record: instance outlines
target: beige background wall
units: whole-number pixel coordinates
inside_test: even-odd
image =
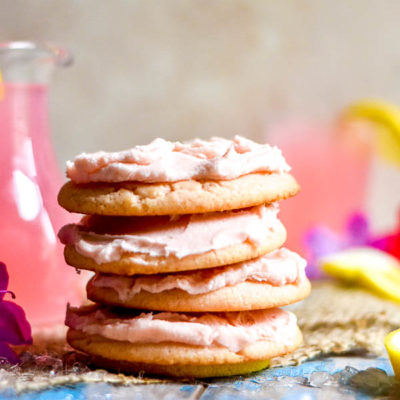
[[[4,40],[26,39],[56,42],[72,50],[75,56],[75,64],[70,70],[58,71],[53,83],[51,116],[55,146],[61,164],[81,151],[92,151],[100,148],[113,150],[148,141],[157,136],[175,139],[215,135],[229,136],[238,133],[260,140],[265,139],[268,125],[290,119],[329,120],[346,104],[361,97],[379,96],[400,103],[400,0],[351,0],[347,1],[315,0],[104,0],[1,0],[0,15],[0,38]],[[379,208],[371,206],[373,213]]]

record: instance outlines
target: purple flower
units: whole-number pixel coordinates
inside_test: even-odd
[[[324,275],[318,266],[318,260],[324,256],[352,247],[367,245],[372,244],[372,238],[368,221],[365,215],[361,213],[356,213],[351,215],[342,234],[336,233],[325,227],[316,227],[312,228],[305,234],[304,239],[305,246],[308,254],[306,256],[308,260],[307,270],[307,276],[312,279],[316,279],[320,278]]]
[[[371,231],[369,222],[366,216],[362,213],[358,212],[350,216],[347,222],[344,232],[340,233],[336,233],[325,227],[315,227],[310,229],[304,236],[304,242],[307,254],[306,255],[308,261],[307,270],[307,274],[309,278],[314,279],[322,278],[323,274],[318,265],[318,260],[322,257],[351,247],[368,246],[374,247],[392,254],[400,259],[400,212],[399,215],[399,226],[396,232],[382,236],[374,236]]]
[[[24,312],[22,308],[16,304],[12,302],[4,300],[5,294],[9,293],[14,298],[16,297],[13,293],[7,290],[9,279],[5,263],[0,262],[0,358],[5,358],[11,363],[15,363],[19,361],[18,357],[8,345],[17,345],[32,344],[31,328],[27,320]]]

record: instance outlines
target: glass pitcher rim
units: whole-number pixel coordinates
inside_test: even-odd
[[[73,60],[72,54],[68,50],[63,47],[50,43],[45,42],[43,43],[39,42],[27,41],[20,40],[22,41],[0,41],[0,54],[6,51],[22,51],[20,50],[33,51],[49,55],[53,60],[56,65],[61,66],[68,66],[72,64]]]

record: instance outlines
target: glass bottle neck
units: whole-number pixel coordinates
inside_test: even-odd
[[[49,45],[42,45],[31,42],[0,42],[0,71],[3,82],[13,83],[48,84],[50,81],[54,70],[56,66],[68,66],[72,61],[71,55],[61,48]]]

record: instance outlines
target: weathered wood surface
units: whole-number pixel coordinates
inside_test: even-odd
[[[349,384],[331,384],[331,379],[327,374],[336,374],[343,370],[347,365],[361,371],[370,368],[379,368],[389,375],[393,376],[393,371],[387,358],[341,357],[333,357],[320,360],[307,362],[299,366],[270,369],[245,377],[239,377],[227,379],[211,379],[198,381],[191,383],[156,384],[124,386],[115,386],[108,384],[80,384],[72,386],[54,388],[38,392],[23,393],[17,396],[11,393],[5,394],[0,394],[0,400],[12,399],[27,400],[60,400],[109,399],[113,400],[128,399],[159,400],[186,399],[190,400],[197,399],[205,400],[214,399],[224,400],[239,399],[292,399],[305,398],[309,399],[330,398],[357,399],[369,399],[374,397],[372,392],[366,393],[364,387],[360,390]],[[397,385],[392,377],[390,382]]]

